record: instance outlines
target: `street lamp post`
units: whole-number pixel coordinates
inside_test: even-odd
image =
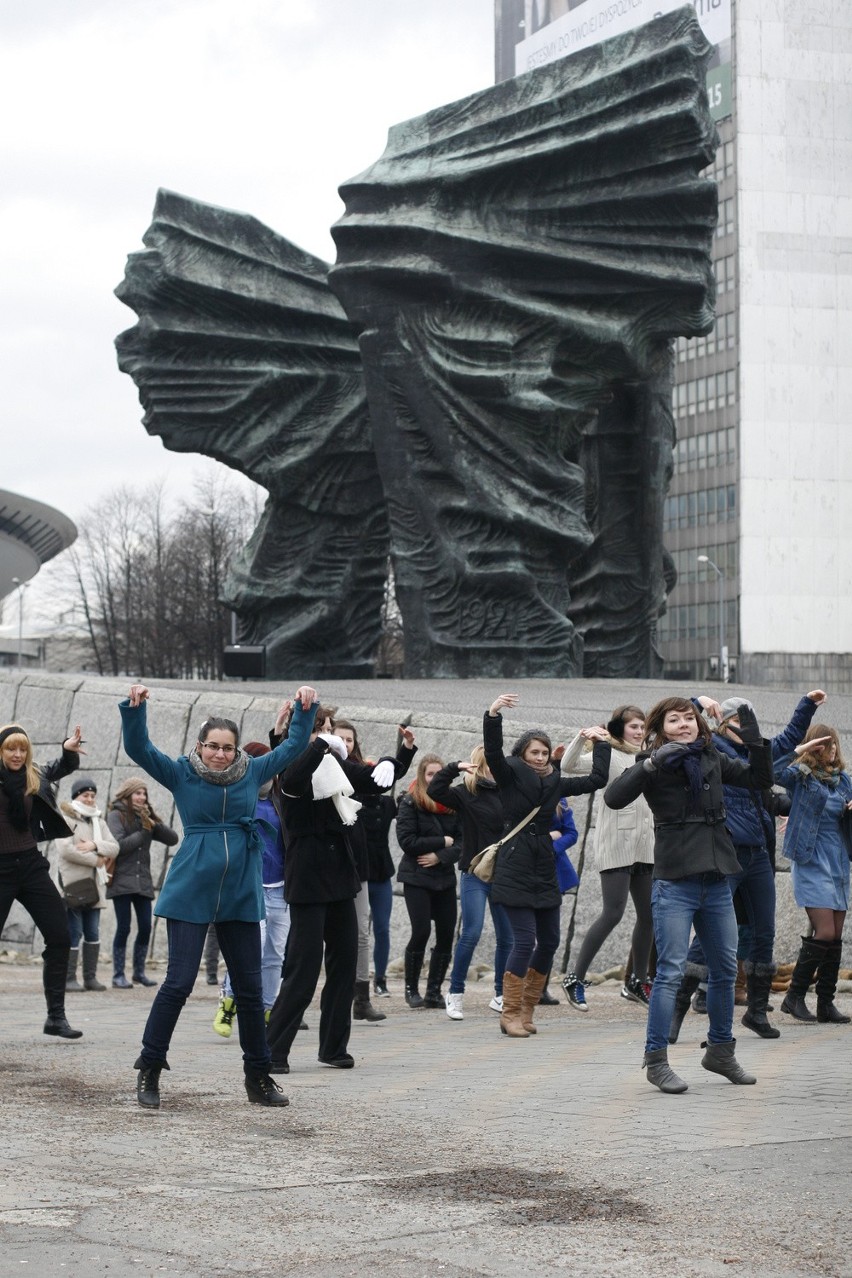
[[[717,588],[717,596],[719,660],[719,677],[721,682],[727,683],[729,676],[728,649],[725,642],[724,587],[724,573],[713,560],[706,555],[698,555],[697,559],[699,563],[705,563],[711,567],[716,574]]]

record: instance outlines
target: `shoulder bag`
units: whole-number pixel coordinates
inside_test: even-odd
[[[529,814],[508,833],[499,840],[483,849],[471,859],[469,870],[483,882],[492,882],[497,856],[502,846],[516,836],[536,815],[540,810],[540,805],[532,810]]]

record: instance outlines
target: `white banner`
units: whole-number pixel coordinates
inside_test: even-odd
[[[683,6],[685,0],[581,0],[571,11],[554,19],[515,46],[515,74],[521,74],[632,29]],[[719,47],[717,65],[730,63],[731,18],[731,0],[691,0],[703,31],[711,42]],[[527,5],[528,14],[534,6]]]

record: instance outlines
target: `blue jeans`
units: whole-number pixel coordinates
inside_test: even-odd
[[[282,970],[290,928],[290,910],[284,896],[284,885],[272,888],[264,886],[263,891],[266,915],[260,924],[262,991],[264,1010],[271,1009],[276,999],[282,978]],[[234,997],[234,992],[229,973],[226,969],[223,984],[223,992],[226,997]]]
[[[217,921],[216,927],[222,953],[228,968],[239,1010],[237,1020],[245,1073],[266,1073],[270,1063],[262,996],[260,930],[258,923],[232,921]],[[199,969],[209,924],[167,919],[169,953],[167,973],[157,992],[144,1030],[141,1060],[144,1067],[165,1063],[173,1033],[183,1007],[193,988]]]
[[[368,883],[368,890],[374,940],[373,953],[374,971],[377,978],[385,978],[390,950],[390,924],[393,902],[393,889],[392,878],[386,880]]]
[[[466,978],[473,954],[480,939],[484,921],[486,902],[490,907],[496,940],[494,963],[495,976],[494,980],[495,992],[498,996],[502,994],[503,975],[508,957],[513,945],[513,935],[509,920],[502,906],[491,901],[491,884],[483,882],[472,873],[463,872],[460,879],[461,933],[456,944],[449,988],[450,993],[464,993]]]
[[[738,933],[729,880],[714,874],[699,874],[676,880],[655,879],[652,890],[652,905],[657,956],[656,974],[652,987],[647,1027],[646,1052],[668,1047],[668,1036],[675,1005],[675,998],[685,969],[691,928],[695,928],[708,965],[707,1007],[710,1025],[706,1041],[712,1043],[731,1042]]]
[[[508,906],[504,907],[513,935],[513,946],[506,962],[506,970],[519,977],[525,977],[529,967],[541,973],[549,973],[555,953],[559,943],[561,904],[545,909]]]
[[[68,909],[68,924],[71,948],[75,949],[79,946],[81,938],[90,943],[97,943],[99,939],[100,911],[97,907],[88,907],[80,909]]]
[[[737,845],[735,849],[741,872],[729,878],[732,894],[738,888],[749,921],[750,943],[745,952],[737,953],[739,957],[757,964],[772,965],[775,933],[776,896],[775,881],[768,852],[765,847],[749,847]],[[705,960],[697,938],[693,941],[688,957],[690,962],[704,964]]]

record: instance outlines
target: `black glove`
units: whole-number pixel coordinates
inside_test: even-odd
[[[688,744],[677,742],[666,742],[644,760],[644,769],[649,772],[655,772],[668,760],[674,761],[677,756],[685,755],[688,750]]]
[[[745,747],[762,745],[763,738],[753,709],[743,704],[738,711],[739,728],[735,728],[728,724],[728,730],[736,735]]]

